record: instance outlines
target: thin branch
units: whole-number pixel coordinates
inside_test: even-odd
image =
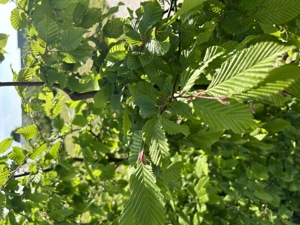
[[[90,98],[93,98],[94,96],[97,92],[97,90],[88,92],[81,93],[77,92],[73,92],[69,89],[65,88],[62,88],[58,83],[57,85],[56,83],[52,85],[52,87],[57,88],[65,92],[73,101],[82,100]],[[21,81],[23,82],[17,81],[19,82],[0,82],[0,87],[15,86],[23,86],[21,87],[30,86],[44,86],[45,84],[45,82],[31,82]]]
[[[14,178],[18,178],[30,175],[32,173],[28,172],[23,172],[25,173],[16,174],[15,173]],[[48,172],[53,171],[53,168],[47,168],[42,171],[44,172]]]

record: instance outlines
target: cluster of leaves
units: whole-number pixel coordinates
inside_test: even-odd
[[[300,222],[299,196],[300,186],[299,180],[300,100],[300,77],[299,56],[300,2],[296,0],[233,0],[185,0],[181,3],[154,0],[146,2],[126,19],[110,17],[118,8],[105,9],[101,1],[53,0],[21,0],[12,12],[11,23],[16,30],[25,29],[29,47],[24,59],[25,67],[13,76],[15,82],[45,82],[37,97],[29,96],[25,86],[16,87],[23,101],[23,111],[33,118],[33,124],[17,129],[16,133],[21,134],[28,143],[24,147],[13,146],[11,152],[12,138],[5,139],[0,144],[0,173],[2,222],[13,224],[31,223],[46,224],[150,224],[250,224],[296,224]],[[51,134],[34,117],[34,113],[41,108],[51,123]]]

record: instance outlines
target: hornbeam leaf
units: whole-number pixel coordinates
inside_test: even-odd
[[[220,69],[217,73],[207,89],[207,93],[216,96],[230,96],[237,95],[250,89],[254,87],[259,83],[263,81],[269,74],[269,72],[273,67],[274,62],[277,57],[294,48],[293,46],[286,46],[271,42],[262,42],[243,50],[238,52],[222,64]]]
[[[180,81],[182,88],[183,86],[182,91],[189,91],[203,72],[209,65],[212,61],[220,56],[224,53],[222,48],[217,46],[212,46],[207,49],[202,63],[199,68],[193,71],[188,70],[184,71],[181,75]]]
[[[299,95],[300,85],[300,67],[293,65],[287,65],[280,67],[270,71],[269,76],[261,83],[256,87],[244,93],[242,93],[236,97],[243,100],[248,99],[260,101],[277,105],[281,105],[288,99],[282,95],[282,91],[286,91],[292,94],[294,93]]]
[[[0,186],[1,186],[7,181],[10,174],[9,170],[4,169],[6,170],[1,170],[0,173]]]
[[[19,30],[23,29],[24,28],[25,28],[28,23],[26,16],[24,11],[19,9],[13,9],[11,12],[11,18],[10,16],[11,23],[14,29]]]
[[[10,159],[15,161],[18,165],[21,165],[25,159],[25,155],[22,148],[15,146],[14,145],[12,152],[8,155]]]
[[[131,152],[128,160],[130,164],[134,165],[137,161],[138,157],[139,154],[142,149],[143,138],[142,137],[142,132],[138,131],[136,132],[134,132],[132,136],[132,143],[130,147]]]
[[[206,0],[184,0],[182,6],[179,11],[175,14],[175,18],[177,18],[185,14],[187,15],[184,19],[184,20],[190,16],[194,11],[198,9],[199,10],[201,9],[202,5]]]
[[[271,24],[269,25],[278,24],[282,24],[287,22],[291,20],[300,14],[300,1],[298,0],[264,0],[263,3],[256,14],[255,15],[257,19],[260,24]]]
[[[43,144],[37,148],[32,151],[34,152],[30,155],[30,159],[34,159],[38,157],[38,156],[46,151],[48,147],[48,145],[49,144],[45,143]]]
[[[240,103],[232,99],[228,100],[231,104],[225,105],[221,104],[220,102],[208,99],[195,99],[193,103],[195,110],[196,115],[199,116],[204,123],[208,124],[210,129],[220,130],[221,129],[230,129],[234,132],[241,133],[245,131],[252,126],[254,126],[254,122],[248,106]]]
[[[17,129],[16,133],[20,134],[24,135],[23,136],[27,141],[31,139],[37,135],[38,133],[38,131],[36,125],[32,124],[33,125],[30,125]]]
[[[8,138],[4,139],[4,140],[0,142],[0,154],[2,154],[8,149],[11,147],[13,140],[11,138]]]
[[[161,56],[166,54],[170,48],[170,46],[169,39],[163,42],[161,42],[153,38],[146,44],[146,46],[147,50],[151,53],[155,55]]]
[[[158,116],[148,120],[144,126],[143,129],[146,139],[147,143],[149,143],[150,147],[149,149],[151,158],[154,164],[158,165],[162,164],[161,163],[162,158],[164,158],[169,155],[169,146],[165,135],[165,131],[163,129],[161,118],[162,117]]]
[[[154,115],[157,111],[157,109],[154,104],[154,103],[150,98],[149,96],[145,95],[140,95],[135,98],[134,102],[138,107],[139,105],[139,114],[144,118],[149,118]]]
[[[163,126],[165,130],[167,133],[172,135],[174,134],[181,133],[185,135],[186,136],[188,136],[190,132],[189,129],[190,128],[186,125],[176,124],[178,123],[169,120],[165,118],[163,118],[162,121]]]
[[[6,46],[9,35],[2,33],[0,33],[0,49],[2,49]]]
[[[46,16],[45,17],[42,21],[39,22],[37,26],[37,30],[39,34],[39,37],[48,44],[50,43],[50,44],[57,41],[59,34],[59,28],[56,22],[50,18]]]
[[[160,5],[155,1],[151,2],[147,2],[144,6],[144,11],[143,16],[140,23],[139,28],[140,31],[142,35],[158,22],[162,17],[163,13],[163,11]]]
[[[79,46],[82,39],[82,35],[87,32],[85,31],[87,30],[80,28],[74,28],[73,27],[66,29],[66,31],[62,34],[61,41],[61,47],[63,51],[71,51],[75,49]]]
[[[132,192],[131,197],[125,205],[123,210],[119,221],[120,225],[125,225],[129,224],[134,225],[162,225],[165,221],[164,205],[163,196],[159,188],[156,184],[156,180],[150,165],[145,165],[142,163],[138,165],[136,172],[132,175],[130,185]]]

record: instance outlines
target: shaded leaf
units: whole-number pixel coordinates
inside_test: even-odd
[[[254,126],[254,122],[248,106],[240,103],[232,99],[229,100],[230,104],[228,105],[224,105],[219,102],[215,100],[203,99],[196,99],[193,103],[195,110],[196,115],[200,117],[203,122],[209,125],[210,129],[218,129],[216,130],[225,129],[230,129],[235,132],[239,133],[243,132],[252,126]]]
[[[59,28],[56,22],[50,18],[46,16],[45,17],[42,21],[39,22],[37,26],[37,30],[39,34],[39,37],[43,40],[48,44],[56,43],[59,36]]]
[[[156,180],[151,167],[152,166],[141,164],[138,165],[136,172],[132,175],[130,185],[132,192],[130,198],[124,207],[119,222],[122,225],[130,224],[147,225],[159,225],[163,224],[165,220],[163,196],[160,191],[159,187],[155,184]]]
[[[207,89],[207,93],[208,93],[214,96],[230,96],[237,95],[250,89],[256,86],[261,82],[269,75],[269,71],[273,68],[274,61],[278,56],[283,54],[289,50],[293,49],[293,46],[288,46],[280,45],[276,43],[268,42],[262,42],[236,53],[234,56],[223,63],[218,71]]]
[[[258,11],[255,15],[259,22],[259,23],[264,24],[271,24],[269,25],[278,24],[282,24],[287,22],[294,18],[298,15],[300,14],[300,2],[297,0],[264,0]]]
[[[82,35],[87,32],[85,31],[87,30],[80,28],[72,28],[74,27],[64,30],[66,31],[62,34],[61,41],[61,47],[63,51],[71,51],[76,49],[80,44],[82,39]]]
[[[159,116],[150,119],[147,121],[143,128],[144,136],[146,137],[147,143],[149,143],[150,147],[149,148],[151,158],[154,164],[159,165],[161,164],[162,159],[169,155],[169,146],[162,125],[161,119]]]

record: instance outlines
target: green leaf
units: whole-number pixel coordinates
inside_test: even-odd
[[[189,17],[196,11],[194,10],[199,10],[199,12],[202,8],[202,4],[207,0],[196,0],[198,1],[192,0],[184,0],[182,6],[175,15],[175,18],[177,18],[185,14],[187,14],[182,18],[184,22],[188,17]]]
[[[112,85],[109,83],[108,83],[102,87],[94,96],[95,107],[102,108],[106,106],[108,101],[113,93]]]
[[[117,38],[121,36],[123,33],[123,31],[124,19],[120,18],[116,18],[107,22],[103,29],[104,33],[105,36],[113,38]]]
[[[25,157],[24,150],[22,148],[15,146],[14,145],[12,152],[8,155],[10,159],[15,161],[18,165],[21,165],[25,159]]]
[[[30,43],[32,51],[33,54],[36,55],[41,55],[45,54],[46,49],[46,45],[45,42],[40,39],[36,40],[38,41],[31,41]]]
[[[218,130],[223,129],[230,129],[237,133],[241,133],[245,131],[250,127],[255,125],[251,114],[248,106],[240,103],[232,99],[228,100],[231,104],[224,105],[219,102],[215,100],[205,99],[196,99],[193,103],[195,110],[196,115],[200,117],[200,118],[204,123],[208,124],[210,129],[214,129]]]
[[[99,14],[99,9],[97,8],[90,8],[86,13],[86,14],[83,19],[81,25],[81,27],[86,28],[84,29],[88,29],[91,28],[94,24],[98,22],[100,19],[101,14]]]
[[[188,104],[180,101],[175,101],[168,105],[167,104],[168,109],[172,112],[171,113],[175,115],[179,115],[183,117],[184,118],[192,119],[194,118],[192,112],[192,111]]]
[[[264,0],[262,4],[258,9],[259,9],[255,15],[255,16],[260,24],[271,24],[269,25],[278,24],[282,24],[288,22],[300,14],[300,2],[297,0]]]
[[[197,160],[195,168],[195,172],[197,177],[200,178],[203,176],[208,176],[208,171],[209,173],[208,166],[208,165],[206,157],[202,156],[199,156]]]
[[[190,134],[189,127],[186,125],[182,125],[177,123],[173,121],[171,121],[166,118],[162,118],[162,122],[164,130],[169,134],[173,135],[176,134],[181,133],[187,136]]]
[[[22,134],[24,138],[28,141],[33,138],[38,134],[38,130],[36,126],[37,125],[31,124],[33,125],[30,125],[20,128],[16,130],[16,133],[21,134]]]
[[[27,68],[22,68],[19,72],[18,77],[18,81],[31,81],[32,79],[36,74],[36,70],[35,68],[31,68],[25,67]]]
[[[0,49],[2,49],[6,46],[9,35],[2,33],[0,33]]]
[[[125,39],[127,43],[134,46],[138,46],[142,44],[141,37],[139,33],[137,31],[133,30],[130,30],[126,32],[126,34]]]
[[[200,76],[213,60],[217,58],[223,54],[223,48],[216,46],[212,46],[208,48],[207,48],[203,61],[198,69],[194,70],[185,70],[180,76],[180,83],[182,87],[182,91],[184,91],[186,92],[190,90],[195,83],[199,78]]]
[[[5,4],[10,0],[0,0],[0,4]]]
[[[125,44],[116,44],[118,45],[114,45],[109,51],[109,56],[113,57],[115,59],[119,60],[123,60],[126,56],[126,49],[124,45]]]
[[[10,175],[10,174],[9,170],[0,170],[0,186],[2,186],[6,181],[7,183],[8,178]]]
[[[181,171],[182,167],[183,169],[183,164],[180,162],[176,162],[174,163],[173,163],[167,167],[166,171],[164,171],[163,176],[166,180],[171,181],[176,181],[180,179]]]
[[[52,159],[57,159],[60,147],[61,147],[61,143],[60,142],[56,142],[53,146],[52,145],[49,151],[49,155],[50,155]]]
[[[233,35],[240,34],[246,31],[250,28],[251,24],[252,21],[250,19],[246,20],[245,17],[245,13],[239,11],[233,10],[231,10],[226,13],[226,17],[225,18],[221,20],[220,24],[223,29],[228,33]]]
[[[61,86],[59,87],[64,88],[66,86],[67,82],[68,81],[66,76],[63,74],[59,73],[55,70],[53,69],[49,69],[47,73],[48,73],[47,80],[47,81],[51,87],[54,83],[58,82],[57,83]]]
[[[162,19],[163,11],[161,7],[156,1],[152,1],[152,2],[146,2],[143,8],[144,9],[143,16],[140,23],[139,28],[141,34],[143,35],[151,28],[161,19]]]
[[[56,22],[50,18],[46,16],[45,17],[42,21],[41,21],[38,23],[37,28],[38,34],[39,32],[39,37],[48,44],[56,43],[59,36],[59,28]]]
[[[209,198],[207,193],[206,188],[209,183],[209,178],[208,176],[205,176],[201,177],[194,188],[195,192],[196,191],[198,198],[198,199],[200,203],[204,203],[209,201]]]
[[[41,154],[45,152],[48,148],[48,144],[46,143],[43,144],[37,148],[33,150],[33,151],[30,155],[30,159],[35,159]]]
[[[238,52],[232,57],[225,61],[217,72],[212,81],[207,89],[207,93],[208,93],[214,96],[229,96],[238,95],[243,92],[247,91],[256,86],[266,78],[269,74],[269,72],[272,68],[276,58],[289,50],[293,49],[293,46],[288,46],[280,45],[276,43],[268,42],[262,42],[243,50]]]
[[[150,99],[150,97],[146,95],[140,95],[135,98],[134,103],[135,104],[138,106],[139,106],[139,114],[144,118],[149,118],[156,114],[158,110],[156,106],[155,108],[154,102]]]
[[[81,28],[76,28],[73,27],[66,29],[61,38],[61,47],[63,51],[67,51],[68,52],[76,49],[80,44],[83,37],[82,36],[85,32],[86,34],[86,30]]]
[[[210,150],[212,145],[218,141],[223,133],[224,133],[222,128],[219,129],[221,130],[215,129],[217,130],[204,129],[200,129],[198,133],[194,134],[191,135],[190,139],[195,147],[195,148],[199,148],[205,150]]]
[[[13,143],[13,139],[11,138],[8,138],[4,139],[4,140],[0,142],[0,154],[2,154],[11,147],[12,143]]]
[[[138,165],[136,172],[132,175],[130,185],[132,192],[131,197],[125,205],[122,212],[121,217],[119,221],[120,225],[134,224],[141,225],[162,225],[165,221],[164,205],[163,196],[160,191],[159,187],[155,184],[156,180],[151,167],[152,166],[141,164]]]
[[[28,23],[26,16],[24,11],[19,9],[13,9],[11,12],[11,18],[10,16],[11,23],[14,29],[19,30],[20,30],[26,27]]]
[[[129,55],[127,58],[127,65],[128,69],[133,70],[139,68],[141,65],[140,61],[138,57],[138,56],[133,55]]]
[[[160,56],[164,55],[169,51],[170,47],[169,39],[163,42],[161,42],[153,38],[152,38],[146,45],[147,50],[151,53],[155,55]]]
[[[266,191],[257,191],[254,193],[254,197],[255,196],[260,199],[264,201],[271,202],[273,201],[273,198],[271,194]]]
[[[128,110],[129,109],[125,108],[122,120],[123,124],[123,130],[125,134],[129,134],[128,133],[130,130],[132,126],[131,119],[130,121]]]
[[[138,131],[136,132],[134,132],[132,136],[132,144],[130,146],[130,151],[131,149],[130,155],[128,160],[131,165],[135,165],[137,161],[139,155],[142,149],[143,138],[142,137],[142,132]]]
[[[150,145],[149,149],[151,158],[154,164],[159,165],[161,164],[163,158],[167,157],[169,154],[169,146],[162,125],[161,117],[157,115],[157,117],[152,118],[147,121],[143,128],[144,135],[146,138],[147,143]]]
[[[135,84],[135,83],[129,86],[130,91],[134,99],[138,98],[138,96],[142,95],[149,96],[150,99],[154,101],[155,101],[158,96],[158,91],[154,88],[152,84],[145,82],[142,81]]]
[[[264,102],[268,104],[282,105],[289,98],[285,98],[281,92],[286,91],[291,94],[296,93],[298,94],[300,89],[300,67],[293,65],[284,65],[284,66],[274,69],[270,72],[268,77],[262,82],[252,89],[244,93],[241,93],[237,98],[244,100],[249,99]]]
[[[253,175],[258,179],[268,180],[267,179],[269,178],[268,171],[268,167],[265,166],[256,162],[254,162],[251,166],[251,170],[253,171]]]

